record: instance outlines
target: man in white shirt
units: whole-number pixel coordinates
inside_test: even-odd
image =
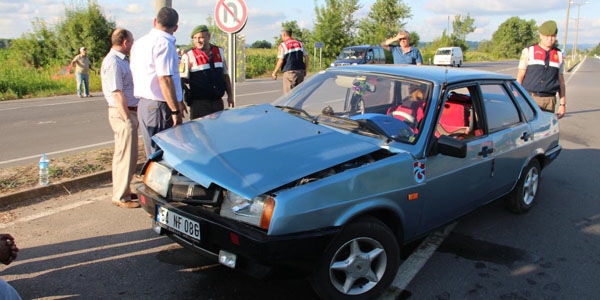
[[[153,135],[163,130],[182,124],[184,115],[188,111],[182,100],[182,91],[180,83],[179,66],[179,58],[173,34],[178,28],[178,14],[173,8],[162,7],[154,21],[154,27],[148,34],[137,40],[131,51],[131,67],[134,83],[134,94],[139,100],[137,112],[147,157],[159,149],[151,139]]]

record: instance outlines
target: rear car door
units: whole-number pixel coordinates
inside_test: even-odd
[[[523,96],[515,90],[510,91],[510,86],[503,83],[505,82],[489,82],[480,85],[482,93],[486,121],[490,138],[494,146],[492,163],[491,178],[488,197],[492,200],[501,196],[510,191],[519,177],[521,169],[526,165],[533,150],[533,132],[525,116],[519,109],[519,105],[514,101],[513,97]]]

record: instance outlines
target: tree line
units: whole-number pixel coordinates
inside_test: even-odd
[[[116,27],[115,22],[106,19],[102,9],[95,0],[91,0],[83,4],[72,4],[65,8],[65,17],[63,21],[53,26],[37,18],[33,23],[33,32],[26,33],[14,40],[0,40],[0,48],[9,47],[11,57],[26,66],[41,68],[53,65],[66,65],[82,45],[96,50],[89,53],[90,60],[97,65],[110,48],[110,34]],[[323,42],[322,55],[327,66],[343,48],[351,45],[372,44],[379,44],[385,39],[394,35],[407,24],[408,20],[412,18],[411,7],[401,0],[377,0],[370,8],[368,15],[359,21],[355,16],[357,11],[363,7],[358,0],[325,0],[322,5],[315,4],[315,18],[313,30],[300,28],[296,20],[285,21],[281,24],[292,29],[294,37],[304,42],[308,48],[315,42]],[[518,58],[522,49],[537,42],[538,38],[537,32],[538,28],[534,20],[524,20],[516,16],[508,19],[500,25],[489,40],[480,41],[478,49],[470,49],[466,40],[468,35],[475,31],[475,19],[468,14],[454,16],[451,34],[443,30],[437,38],[425,45],[430,51],[447,46],[460,46],[464,51],[474,50],[488,54],[492,58],[502,59],[507,58]],[[226,37],[209,17],[210,30],[213,34],[213,42],[226,47]],[[281,41],[280,36],[273,36],[273,44],[267,41],[256,41],[251,45],[255,48],[267,48],[276,47]],[[418,46],[421,40],[417,32],[410,32],[411,45]],[[600,44],[592,52],[600,50]]]

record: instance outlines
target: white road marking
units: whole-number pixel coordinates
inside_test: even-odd
[[[45,153],[48,155],[53,155],[80,150],[84,150],[90,148],[107,145],[111,145],[115,142],[111,140],[111,141],[102,142],[94,144],[86,145],[57,151]],[[40,154],[39,155],[35,155],[31,156],[18,158],[4,161],[0,161],[0,165],[16,162],[27,160],[34,158],[39,158]]]
[[[454,228],[458,222],[455,222],[438,231],[431,233],[419,246],[400,266],[393,282],[391,286],[385,294],[380,297],[380,300],[392,300],[397,298],[406,288],[445,239]]]
[[[103,196],[92,197],[88,199],[76,202],[70,204],[55,208],[45,210],[39,213],[31,215],[21,218],[15,220],[15,221],[3,224],[0,224],[0,229],[8,228],[14,226],[15,223],[23,223],[38,219],[59,213],[63,211],[66,211],[98,201],[107,199],[105,195],[101,195]]]

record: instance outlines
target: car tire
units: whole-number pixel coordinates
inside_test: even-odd
[[[458,66],[460,68],[462,64],[462,61],[458,61],[460,62],[457,64],[457,68]]]
[[[522,214],[525,213],[531,209],[535,202],[535,198],[539,189],[541,178],[541,170],[540,163],[534,158],[524,169],[515,187],[507,197],[505,201],[506,207],[511,211],[518,214]]]
[[[316,293],[323,299],[374,299],[387,289],[395,277],[400,261],[400,249],[396,237],[388,227],[380,221],[371,217],[360,219],[345,226],[342,230],[332,241],[319,261],[310,279],[311,284]]]

